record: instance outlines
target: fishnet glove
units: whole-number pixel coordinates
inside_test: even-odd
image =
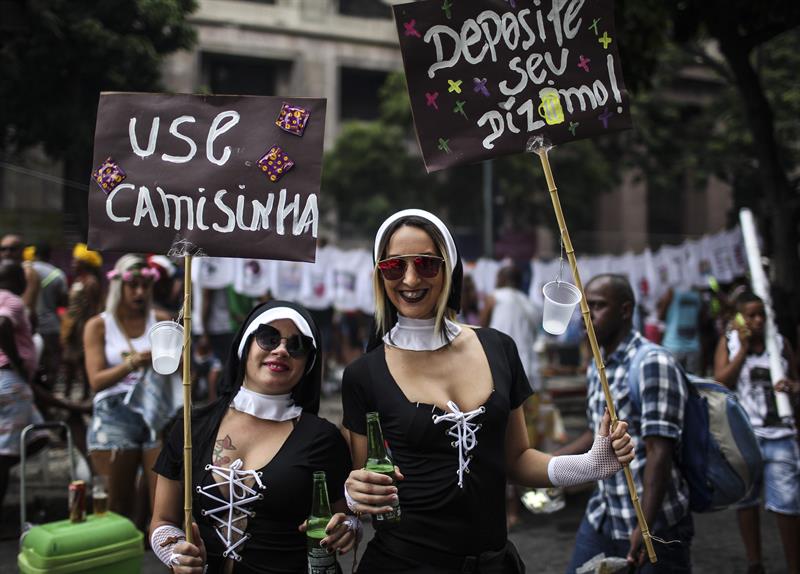
[[[572,486],[608,478],[620,470],[622,466],[617,459],[611,445],[611,438],[607,436],[601,436],[597,434],[591,449],[586,454],[576,455],[553,456],[548,463],[548,476],[553,486]]]
[[[181,529],[173,525],[162,525],[155,529],[151,534],[150,540],[152,551],[159,559],[163,563],[169,568],[179,563],[174,558],[180,555],[173,552],[175,545],[182,541],[186,540],[185,532]]]

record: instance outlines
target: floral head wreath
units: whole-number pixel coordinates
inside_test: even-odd
[[[156,268],[150,267],[142,267],[134,269],[130,269],[123,272],[116,270],[111,270],[105,276],[110,280],[121,278],[123,282],[128,282],[136,278],[141,277],[155,281],[158,281],[160,274]]]

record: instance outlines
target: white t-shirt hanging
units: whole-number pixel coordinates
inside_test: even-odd
[[[303,272],[299,302],[308,309],[317,310],[325,309],[331,306],[333,302],[333,268],[332,261],[338,249],[330,244],[317,249],[316,260],[314,264],[308,263],[303,265],[302,270]]]
[[[270,288],[270,275],[268,262],[264,260],[254,259],[234,259],[234,277],[233,286],[235,291],[240,294],[255,298],[259,298],[267,294]]]
[[[358,271],[358,265],[364,250],[337,250],[332,256],[331,261],[333,269],[333,304],[336,309],[343,312],[357,311],[358,307],[357,295]]]
[[[727,233],[723,231],[709,237],[709,243],[711,244],[712,258],[712,272],[719,281],[725,283],[731,282],[735,278],[734,271],[733,257],[727,237]]]
[[[373,315],[375,305],[374,301],[373,282],[373,260],[371,255],[368,251],[363,251],[357,266],[356,293],[358,310],[368,315]]]
[[[272,274],[272,278],[270,286],[274,298],[284,300],[295,302],[299,300],[301,289],[303,274],[303,267],[304,263],[293,261],[274,261],[271,267]]]
[[[737,227],[727,232],[727,238],[732,258],[732,270],[735,277],[745,276],[748,271],[748,267],[744,245],[744,242],[740,227]]]
[[[234,280],[234,272],[235,263],[233,259],[229,258],[207,257],[198,257],[193,259],[192,274],[193,283],[205,288],[212,289],[219,289],[232,284]]]

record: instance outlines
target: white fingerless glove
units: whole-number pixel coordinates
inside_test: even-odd
[[[175,554],[173,550],[176,544],[186,540],[185,532],[181,529],[173,525],[162,525],[157,528],[151,533],[150,542],[152,551],[159,559],[163,563],[169,568],[178,564],[177,558],[180,554]]]
[[[586,454],[576,455],[554,456],[549,461],[547,470],[550,481],[554,486],[572,486],[608,478],[619,471],[622,467],[615,455],[611,445],[611,439],[607,436],[596,435],[591,449]]]

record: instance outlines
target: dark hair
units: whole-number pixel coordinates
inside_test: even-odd
[[[629,302],[635,306],[635,297],[634,292],[630,283],[626,276],[619,274],[614,274],[608,273],[598,275],[592,278],[587,285],[587,287],[592,284],[599,281],[605,281],[609,286],[617,302],[622,303]]]
[[[44,261],[49,261],[51,257],[51,247],[49,243],[42,242],[35,245],[35,255],[39,260]]]
[[[763,305],[764,303],[763,299],[751,291],[745,291],[738,296],[736,300],[736,304],[737,308],[741,309],[745,305],[751,303],[757,302]]]
[[[513,265],[509,265],[499,269],[497,276],[497,286],[512,287],[516,289],[520,289],[522,284],[522,275],[519,269]]]
[[[292,391],[293,401],[305,411],[317,414],[319,407],[321,387],[322,359],[321,354],[322,344],[320,332],[311,316],[305,308],[299,305],[285,301],[274,300],[260,305],[254,308],[242,324],[231,345],[221,380],[218,388],[220,396],[226,395],[228,402],[237,393],[243,381],[248,356],[254,334],[249,335],[245,342],[242,358],[238,357],[238,349],[243,335],[249,324],[266,310],[278,307],[290,308],[300,314],[308,324],[317,343],[318,348],[314,354],[309,354],[307,360],[311,366],[303,375]]]

